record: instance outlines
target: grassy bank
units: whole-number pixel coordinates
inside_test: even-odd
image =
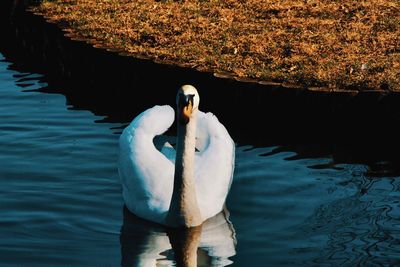
[[[400,5],[398,0],[353,0],[347,1],[325,0],[226,0],[189,0],[183,1],[161,0],[57,0],[44,2],[33,10],[58,24],[63,28],[72,30],[73,36],[82,39],[94,39],[103,46],[137,56],[144,56],[157,61],[182,65],[204,71],[209,71],[258,80],[290,83],[308,87],[325,87],[337,90],[364,90],[368,89],[400,91]]]

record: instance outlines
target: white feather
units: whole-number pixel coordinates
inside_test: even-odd
[[[173,107],[167,106],[156,106],[145,111],[136,117],[129,126],[125,129],[120,137],[120,147],[119,172],[122,183],[124,201],[130,211],[140,217],[159,223],[164,224],[171,200],[173,190],[174,174],[174,165],[176,153],[173,147],[168,143],[162,147],[161,152],[156,149],[153,142],[154,136],[163,134],[172,124],[175,118]],[[198,151],[195,158],[195,178],[196,194],[200,211],[203,219],[205,220],[219,213],[223,208],[232,180],[234,165],[235,145],[225,128],[213,114],[197,110],[198,122],[196,136],[196,144]]]

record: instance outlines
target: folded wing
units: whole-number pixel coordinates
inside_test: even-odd
[[[196,168],[195,172],[196,182],[196,192],[202,216],[208,218],[217,214],[222,210],[232,181],[235,157],[235,145],[227,130],[212,113],[205,113],[198,111],[197,137],[199,145],[199,152],[196,153]]]
[[[156,106],[145,111],[135,118],[129,126],[125,128],[120,138],[120,150],[119,163],[118,167],[123,189],[123,197],[128,208],[134,213],[141,217],[154,221],[163,221],[168,210],[172,194],[173,184],[174,164],[166,156],[156,149],[153,142],[154,136],[163,134],[172,124],[174,120],[174,109],[166,104],[165,106]]]

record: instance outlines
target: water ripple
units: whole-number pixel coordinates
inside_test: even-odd
[[[127,121],[116,123],[67,102],[64,95],[45,93],[51,91],[45,76],[26,72],[20,72],[0,55],[0,242],[0,266],[131,266],[139,261],[151,260],[159,264],[174,265],[169,239],[175,236],[159,227],[133,219],[124,211],[116,163],[118,154],[118,138]],[[203,234],[204,241],[198,252],[199,262],[205,266],[263,266],[267,263],[272,266],[395,266],[400,260],[400,180],[396,163],[386,159],[363,161],[351,158],[352,153],[335,148],[333,151],[317,145],[297,145],[258,147],[251,144],[237,144],[234,180],[227,202],[231,218],[222,232],[228,236],[212,244],[213,234]],[[162,136],[161,141],[171,137]]]

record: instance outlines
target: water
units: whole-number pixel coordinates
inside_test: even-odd
[[[0,55],[0,266],[132,266],[145,263],[167,265],[174,264],[174,251],[170,245],[175,235],[162,227],[140,220],[124,209],[117,169],[118,142],[119,134],[128,121],[108,120],[106,116],[95,115],[90,111],[70,105],[63,94],[45,93],[52,85],[47,76],[23,71]],[[389,160],[358,161],[353,159],[351,152],[324,153],[324,146],[258,146],[249,142],[237,144],[234,181],[227,201],[229,220],[219,218],[202,229],[198,252],[199,264],[203,266],[305,266],[394,266],[400,263],[400,193],[399,169]],[[57,88],[61,91],[69,88]]]
[[[114,125],[94,123],[98,118],[88,111],[77,111],[66,105],[66,100],[63,95],[39,93],[35,91],[47,85],[39,74],[23,73],[6,69],[11,64],[2,60],[0,64],[0,127],[1,131],[0,150],[0,200],[0,266],[72,266],[76,265],[111,266],[118,265],[120,256],[119,235],[122,218],[122,204],[120,196],[120,187],[115,169],[117,135],[109,128]]]

